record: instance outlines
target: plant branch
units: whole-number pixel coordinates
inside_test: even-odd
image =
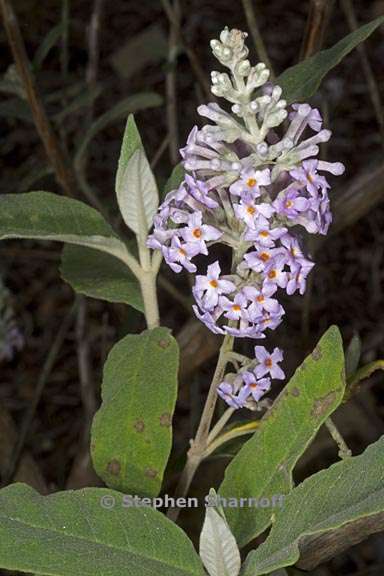
[[[307,20],[306,27],[300,53],[299,59],[300,61],[310,57],[321,49],[323,42],[326,28],[328,24],[334,1],[335,0],[311,0]]]
[[[343,437],[330,417],[324,422],[330,434],[337,445],[339,449],[338,456],[342,459],[349,457],[352,455],[351,451],[348,447]]]
[[[207,448],[207,442],[217,400],[217,388],[224,376],[226,366],[228,362],[228,352],[233,348],[234,336],[226,335],[222,343],[217,364],[212,380],[198,428],[196,434],[195,439],[191,441],[191,445],[187,455],[187,460],[175,491],[175,498],[184,497],[187,493],[196,471],[204,457],[204,454]],[[176,522],[179,513],[179,508],[169,508],[167,516]]]
[[[28,58],[16,15],[12,4],[12,0],[0,0],[0,6],[3,18],[4,26],[19,76],[25,91],[32,113],[35,125],[49,160],[54,169],[57,180],[66,195],[70,197],[74,196],[75,182],[75,178],[68,158],[53,130],[43,105],[38,89],[31,71],[31,66]]]

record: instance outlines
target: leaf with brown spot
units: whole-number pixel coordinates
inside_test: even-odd
[[[172,430],[170,425],[176,401],[178,364],[178,345],[167,328],[157,328],[153,330],[148,330],[139,335],[128,335],[113,347],[104,366],[102,393],[102,405],[95,417],[92,428],[92,457],[96,472],[108,486],[126,493],[152,497],[160,492],[164,472],[172,445]],[[119,462],[120,468],[117,474],[114,462]],[[166,343],[166,346],[159,346],[159,342]]]
[[[114,459],[108,463],[107,468],[108,473],[112,474],[114,476],[118,476],[120,472],[121,468],[121,466],[118,460]]]
[[[272,410],[267,412],[253,436],[243,446],[226,469],[224,480],[218,492],[221,496],[229,498],[270,498],[274,495],[287,493],[293,488],[292,472],[296,463],[323,423],[342,401],[345,383],[342,374],[344,359],[341,336],[337,328],[333,326],[324,334],[316,350],[321,350],[321,358],[315,360],[309,355],[274,402]],[[265,508],[239,508],[226,508],[226,516],[239,545],[243,546],[265,530],[271,522],[271,517],[274,510]]]
[[[165,413],[160,416],[160,426],[168,427],[171,426],[172,422],[172,418],[170,414],[169,413]]]

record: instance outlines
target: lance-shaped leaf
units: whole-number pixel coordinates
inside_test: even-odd
[[[127,507],[126,497],[114,491],[98,488],[91,488],[75,491],[67,491],[43,497],[26,485],[15,484],[0,491],[0,568],[53,576],[71,576],[78,574],[85,576],[103,575],[108,576],[146,576],[154,574],[158,576],[205,576],[198,556],[184,532],[162,514],[151,508]]]
[[[305,101],[315,94],[319,87],[321,82],[329,71],[342,61],[342,59],[358,45],[369,37],[380,25],[384,23],[384,16],[380,16],[374,20],[362,26],[357,30],[349,34],[332,47],[328,49],[321,51],[300,63],[285,70],[278,78],[276,82],[283,90],[283,96],[289,104],[295,102]]]
[[[140,287],[138,281],[125,264],[116,258],[108,254],[104,254],[89,248],[68,245],[63,248],[61,266],[61,277],[70,284],[75,291],[90,297],[116,303],[125,303],[142,312],[143,305]]]
[[[206,510],[205,518],[200,538],[200,546],[199,550],[200,556],[207,571],[210,576],[238,576],[240,571],[241,563],[240,553],[235,539],[228,525],[223,516],[218,513],[214,506],[207,505]]]
[[[163,474],[170,452],[172,440],[171,422],[176,400],[177,388],[178,353],[177,343],[166,328],[156,328],[138,335],[128,335],[115,345],[109,355],[105,365],[102,389],[102,405],[95,417],[92,429],[92,455],[95,468],[98,474],[108,486],[130,494],[156,495],[160,491]]]
[[[94,248],[114,255],[124,261],[128,253],[126,246],[117,236],[98,211],[80,201],[41,191],[18,194],[6,194],[0,196],[0,239],[22,238],[29,239],[60,241]]]
[[[127,226],[142,238],[145,238],[153,222],[153,218],[157,210],[159,202],[159,196],[155,179],[146,156],[136,124],[131,114],[128,119],[123,140],[116,178],[116,193],[120,211]]]
[[[227,468],[224,480],[218,492],[222,496],[229,499],[254,498],[252,502],[260,501],[259,507],[245,503],[243,507],[231,507],[226,509],[227,519],[239,545],[243,546],[267,528],[275,511],[282,505],[280,495],[288,493],[292,488],[292,473],[294,466],[325,420],[336,408],[343,398],[345,385],[344,368],[344,358],[341,337],[337,327],[332,326],[324,335],[310,356],[305,359],[262,420],[259,427],[250,440],[246,442]]]
[[[293,564],[299,559],[301,542],[308,536],[316,535],[337,529],[349,523],[384,512],[384,436],[380,440],[368,447],[362,455],[346,459],[308,478],[286,497],[284,508],[277,512],[270,534],[265,542],[255,551],[249,554],[243,576],[257,576],[266,574],[273,570]]]

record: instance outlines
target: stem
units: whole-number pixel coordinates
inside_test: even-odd
[[[328,418],[325,423],[326,426],[333,439],[339,447],[339,452],[338,454],[341,459],[343,459],[351,456],[352,454],[351,450],[348,447],[344,439],[334,423],[331,418]]]
[[[175,491],[175,498],[184,497],[187,493],[193,478],[197,469],[204,457],[204,454],[208,446],[208,441],[209,431],[213,416],[217,400],[217,388],[223,378],[228,359],[228,352],[232,350],[234,340],[234,336],[226,335],[222,343],[217,364],[207,397],[205,405],[196,434],[195,439],[191,442],[191,446],[188,452],[185,466],[181,475]],[[171,519],[175,521],[179,514],[179,508],[170,508],[167,515]]]
[[[224,427],[227,422],[228,422],[235,410],[234,408],[228,408],[222,415],[216,423],[212,428],[208,436],[207,441],[207,445],[210,446],[210,445],[216,438]]]
[[[235,438],[240,437],[246,435],[253,434],[260,424],[258,421],[255,421],[240,427],[236,428],[225,433],[215,438],[215,440],[208,444],[206,451],[204,453],[204,459],[211,455],[215,451],[222,445]]]
[[[148,271],[143,270],[139,279],[143,299],[144,307],[144,312],[148,328],[149,330],[159,326],[160,321],[156,287],[156,274],[152,270]]]
[[[13,8],[12,0],[0,0],[0,7],[3,17],[4,26],[16,66],[19,75],[28,101],[30,106],[36,128],[45,149],[48,158],[54,170],[57,180],[61,186],[65,194],[70,197],[74,197],[75,181],[75,176],[66,153],[59,140],[54,132],[47,115],[34,78],[31,72],[31,67],[20,30],[16,14]]]

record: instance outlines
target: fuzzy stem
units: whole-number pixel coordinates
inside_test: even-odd
[[[158,326],[160,321],[156,287],[156,274],[152,271],[142,271],[139,279],[144,305],[144,312],[148,329],[152,329]]]
[[[336,443],[339,448],[339,452],[338,454],[341,459],[343,459],[351,456],[351,451],[348,447],[344,439],[334,423],[331,418],[328,418],[325,423],[326,426],[333,439]]]

